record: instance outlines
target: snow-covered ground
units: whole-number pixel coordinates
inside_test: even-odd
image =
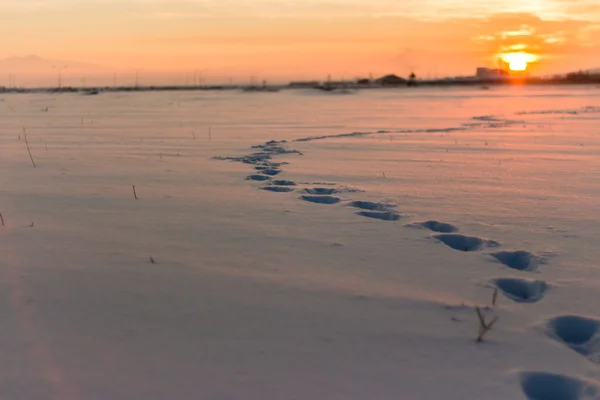
[[[600,399],[600,137],[600,90],[594,87],[517,88],[461,89],[369,90],[347,95],[302,91],[271,93],[157,93],[82,95],[6,95],[0,98],[0,247],[0,398],[12,400],[197,399],[532,399],[543,400]],[[480,306],[486,321],[498,319],[481,343],[475,343],[479,327],[475,306]],[[36,169],[32,165],[25,141],[26,134]],[[499,287],[496,305],[492,306],[494,287]]]

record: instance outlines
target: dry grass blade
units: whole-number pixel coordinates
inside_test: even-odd
[[[31,152],[27,137],[27,133],[25,127],[23,127],[23,130],[24,138],[29,155],[34,168],[36,167],[36,165]]]
[[[493,320],[489,322],[487,326],[487,330],[490,330],[499,318],[497,315]]]
[[[497,301],[498,289],[499,288],[495,288],[492,299],[492,305],[495,306],[496,306]]]
[[[479,321],[480,324],[479,329],[479,333],[476,342],[482,342],[484,337],[487,332],[491,330],[494,325],[498,320],[498,316],[494,317],[491,321],[486,323],[485,318],[480,308],[476,306],[476,311]]]
[[[136,191],[135,185],[132,185],[134,197],[137,201],[138,199]]]
[[[4,226],[5,226],[4,218],[3,217],[2,213],[0,213],[0,221],[3,227]]]
[[[479,307],[476,307],[476,312],[481,326],[484,326],[485,324],[485,319]]]

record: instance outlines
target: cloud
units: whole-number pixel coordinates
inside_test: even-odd
[[[596,0],[557,0],[562,6],[565,14],[573,18],[589,19],[598,21],[600,18],[600,3]]]
[[[596,0],[482,0],[467,2],[460,0],[405,0],[401,1],[383,0],[305,0],[299,1],[285,0],[101,0],[0,0],[0,11],[30,12],[56,9],[69,10],[78,9],[89,12],[96,10],[120,10],[131,13],[132,17],[156,19],[176,19],[231,18],[235,17],[252,18],[295,18],[314,19],[365,18],[377,18],[397,16],[426,21],[437,21],[466,18],[483,18],[496,14],[500,10],[507,13],[522,13],[535,15],[545,20],[581,19],[600,22],[600,3]]]
[[[499,14],[488,18],[480,25],[478,35],[473,37],[476,47],[484,53],[488,53],[494,57],[499,57],[504,53],[522,51],[538,55],[542,61],[559,57],[573,56],[585,53],[584,48],[600,46],[600,35],[593,34],[600,25],[592,21],[588,21],[572,19],[567,19],[552,21],[545,20],[536,15],[524,14]]]
[[[32,11],[39,10],[49,5],[49,0],[3,0],[0,3],[0,10],[8,11],[12,10],[17,12]]]

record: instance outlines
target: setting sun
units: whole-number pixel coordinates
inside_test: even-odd
[[[520,53],[511,53],[503,54],[501,57],[504,62],[508,63],[509,69],[512,71],[525,71],[527,68],[529,63],[531,63],[537,60],[537,57],[532,54],[519,52]]]

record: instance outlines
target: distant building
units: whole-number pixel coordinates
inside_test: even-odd
[[[476,73],[476,77],[480,80],[484,81],[495,80],[501,80],[509,78],[509,71],[502,69],[494,69],[482,67],[478,67]]]
[[[375,83],[385,86],[402,85],[406,85],[408,81],[405,79],[392,74],[390,74],[375,80]]]

